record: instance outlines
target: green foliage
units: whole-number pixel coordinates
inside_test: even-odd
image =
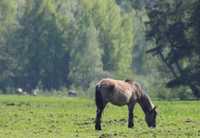
[[[14,70],[16,66],[16,62],[14,58],[12,56],[12,49],[9,49],[8,45],[8,41],[7,39],[11,36],[17,25],[16,16],[16,10],[17,8],[16,3],[15,1],[11,1],[1,0],[0,3],[0,73],[1,71],[0,78],[0,88],[4,88],[4,86],[11,85],[13,84],[9,84],[10,82],[10,80],[6,79],[13,76],[13,70]]]
[[[108,76],[114,75],[119,78],[123,79],[128,76],[132,75],[132,71],[131,67],[132,61],[132,52],[134,45],[134,14],[133,10],[129,12],[121,12],[121,10],[114,0],[92,1],[85,0],[83,1],[74,0],[76,1],[36,0],[21,1],[19,0],[15,2],[2,1],[2,19],[1,26],[3,26],[1,30],[9,30],[11,34],[9,37],[4,38],[7,50],[1,51],[2,65],[0,69],[5,71],[1,78],[1,89],[9,87],[14,88],[20,87],[28,91],[39,87],[43,89],[59,89],[63,87],[73,85],[77,87],[89,88],[90,84],[104,76]],[[15,29],[10,29],[14,27],[9,27],[15,23],[16,25]],[[7,34],[2,32],[3,36]]]
[[[97,80],[101,77],[99,73],[103,73],[103,66],[101,60],[101,49],[99,48],[98,33],[92,21],[89,17],[85,16],[86,17],[82,17],[82,18],[79,25],[80,25],[78,32],[74,39],[73,46],[70,51],[70,65],[69,63],[70,72],[68,77],[72,82],[72,84],[78,87],[82,87],[85,88],[89,87],[90,82]],[[82,20],[83,20],[88,23],[86,24],[81,24]]]
[[[5,34],[9,35],[8,34],[9,29],[11,31],[14,27],[16,24],[16,12],[17,14],[16,9],[17,9],[16,2],[14,1],[1,0],[0,3],[0,31],[1,35]]]
[[[11,39],[11,44],[13,49],[15,49],[17,53],[20,53],[20,55],[16,55],[16,58],[22,63],[19,65],[20,70],[17,74],[16,79],[18,82],[17,86],[22,87],[26,89],[30,89],[34,88],[41,82],[44,88],[48,88],[49,89],[53,88],[57,88],[63,84],[63,80],[66,80],[63,75],[66,69],[65,61],[65,42],[64,38],[63,33],[65,27],[59,27],[63,23],[62,21],[67,19],[63,16],[61,20],[59,13],[54,10],[56,10],[56,6],[53,1],[49,0],[47,1],[39,1],[27,1],[27,6],[24,14],[20,19],[21,27],[15,33],[15,40]]]
[[[18,0],[14,1],[0,0],[0,89],[5,92],[6,90],[13,91],[19,87],[29,92],[36,88],[51,90],[75,87],[81,91],[83,95],[93,96],[93,89],[96,81],[104,77],[111,77],[121,79],[129,78],[145,84],[145,88],[149,90],[154,97],[165,98],[181,98],[183,99],[192,97],[186,86],[190,87],[194,95],[198,97],[199,91],[199,80],[198,76],[200,71],[199,66],[199,19],[199,2],[196,0],[186,1],[174,0],[176,1],[122,0],[58,0]],[[156,47],[161,47],[163,55],[169,69],[158,61],[146,54],[146,50]],[[166,83],[170,80],[169,85],[184,85],[184,87],[170,89],[164,88]],[[150,36],[153,41],[146,39],[146,35]],[[150,29],[149,33],[146,32],[147,28]],[[172,76],[169,72],[175,72]],[[186,76],[186,80],[183,76]]]
[[[106,0],[98,1],[98,0],[91,2],[94,4],[87,4],[92,1],[86,0],[82,3],[86,6],[84,6],[89,15],[91,16],[96,27],[99,32],[99,40],[100,46],[103,50],[103,57],[102,55],[103,66],[104,70],[107,70],[112,72],[116,71],[116,76],[120,75],[119,76],[119,78],[125,77],[124,73],[129,74],[129,76],[131,72],[130,66],[131,68],[132,57],[131,53],[134,46],[133,44],[134,36],[133,19],[129,17],[133,16],[133,12],[132,11],[129,13],[121,12],[121,10],[116,4],[114,0]]]
[[[164,64],[168,67],[170,72],[172,76],[166,86],[173,88],[179,86],[186,86],[190,87],[192,91],[194,96],[198,98],[200,97],[200,93],[199,84],[200,80],[196,77],[199,73],[199,54],[196,53],[197,49],[196,48],[195,43],[198,43],[198,39],[195,40],[193,34],[198,34],[198,29],[194,29],[197,24],[199,25],[197,18],[193,18],[198,14],[199,8],[195,6],[200,2],[194,0],[192,1],[181,1],[178,0],[174,1],[163,1],[157,2],[157,8],[153,8],[149,10],[150,21],[149,23],[150,27],[150,31],[148,32],[148,36],[154,39],[156,43],[156,47],[150,50],[154,55],[158,55],[161,59]]]

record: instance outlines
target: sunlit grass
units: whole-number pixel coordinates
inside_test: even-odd
[[[200,102],[196,101],[175,101],[171,102],[167,101],[159,101],[153,102],[158,105],[159,111],[156,129],[149,129],[144,121],[144,115],[138,104],[135,110],[135,126],[132,130],[127,128],[127,118],[128,114],[127,107],[117,107],[110,104],[107,106],[103,115],[102,127],[102,131],[94,131],[95,105],[93,100],[82,98],[68,98],[64,97],[60,98],[56,97],[42,97],[20,96],[0,96],[0,137],[6,138],[9,137],[25,137],[23,138],[32,137],[30,138],[37,137],[53,137],[57,138],[62,137],[79,137],[83,138],[84,137],[88,138],[93,137],[126,137],[130,138],[135,137],[148,137],[167,137],[171,138],[176,137],[192,137],[190,138],[200,137],[200,107],[199,109]]]

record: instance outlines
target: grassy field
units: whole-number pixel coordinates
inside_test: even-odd
[[[102,123],[103,131],[94,131],[95,105],[93,100],[81,98],[68,98],[64,97],[60,98],[56,97],[42,97],[20,96],[0,96],[0,137],[5,138],[9,137],[13,138],[32,138],[36,137],[39,138],[58,138],[62,137],[67,138],[75,137],[88,138],[96,137],[107,138],[134,138],[167,137],[171,138],[178,137],[184,138],[185,137],[192,137],[190,138],[200,137],[200,101],[175,101],[171,102],[167,101],[162,102],[160,101],[153,102],[159,106],[159,112],[156,129],[151,129],[147,127],[144,121],[144,115],[138,104],[136,107],[135,114],[135,126],[132,130],[127,128],[127,107],[119,107],[108,105],[103,115],[103,121]]]

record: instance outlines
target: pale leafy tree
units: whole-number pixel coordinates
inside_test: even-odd
[[[102,76],[107,76],[114,75],[122,79],[132,74],[131,63],[132,65],[132,52],[134,45],[134,11],[124,12],[121,9],[114,0],[96,0],[92,1],[88,0],[79,1],[63,0],[59,1],[53,0],[23,0],[11,1],[1,0],[1,25],[0,29],[1,33],[1,49],[3,45],[9,50],[2,50],[0,55],[2,63],[0,69],[11,73],[9,73],[1,78],[3,87],[5,82],[8,84],[8,87],[20,87],[27,90],[35,89],[37,86],[46,89],[58,89],[64,86],[68,86],[73,83],[82,87],[87,88],[91,82],[96,80]]]
[[[132,52],[134,45],[133,41],[134,39],[134,31],[133,26],[134,28],[133,22],[134,22],[133,18],[129,18],[132,16],[134,17],[134,12],[133,10],[127,13],[126,12],[122,12],[120,8],[116,3],[114,0],[104,0],[100,1],[96,0],[92,1],[86,0],[82,1],[82,2],[85,8],[88,13],[92,18],[96,27],[99,32],[98,38],[99,40],[100,48],[103,49],[102,61],[103,63],[103,69],[118,76],[118,78],[123,78],[132,74],[131,68],[132,58]]]
[[[71,49],[70,58],[70,70],[69,77],[74,85],[85,88],[87,88],[92,81],[96,81],[101,73],[103,73],[103,66],[101,60],[102,51],[101,51],[99,47],[98,36],[98,32],[95,27],[92,21],[89,17],[85,16],[83,20],[84,20],[88,23],[86,24],[78,24],[80,25],[80,29],[75,39],[74,38],[73,48]]]

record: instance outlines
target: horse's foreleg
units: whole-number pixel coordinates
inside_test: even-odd
[[[131,128],[134,126],[134,117],[133,119],[134,115],[133,112],[135,104],[136,103],[130,103],[128,106],[128,127]]]

